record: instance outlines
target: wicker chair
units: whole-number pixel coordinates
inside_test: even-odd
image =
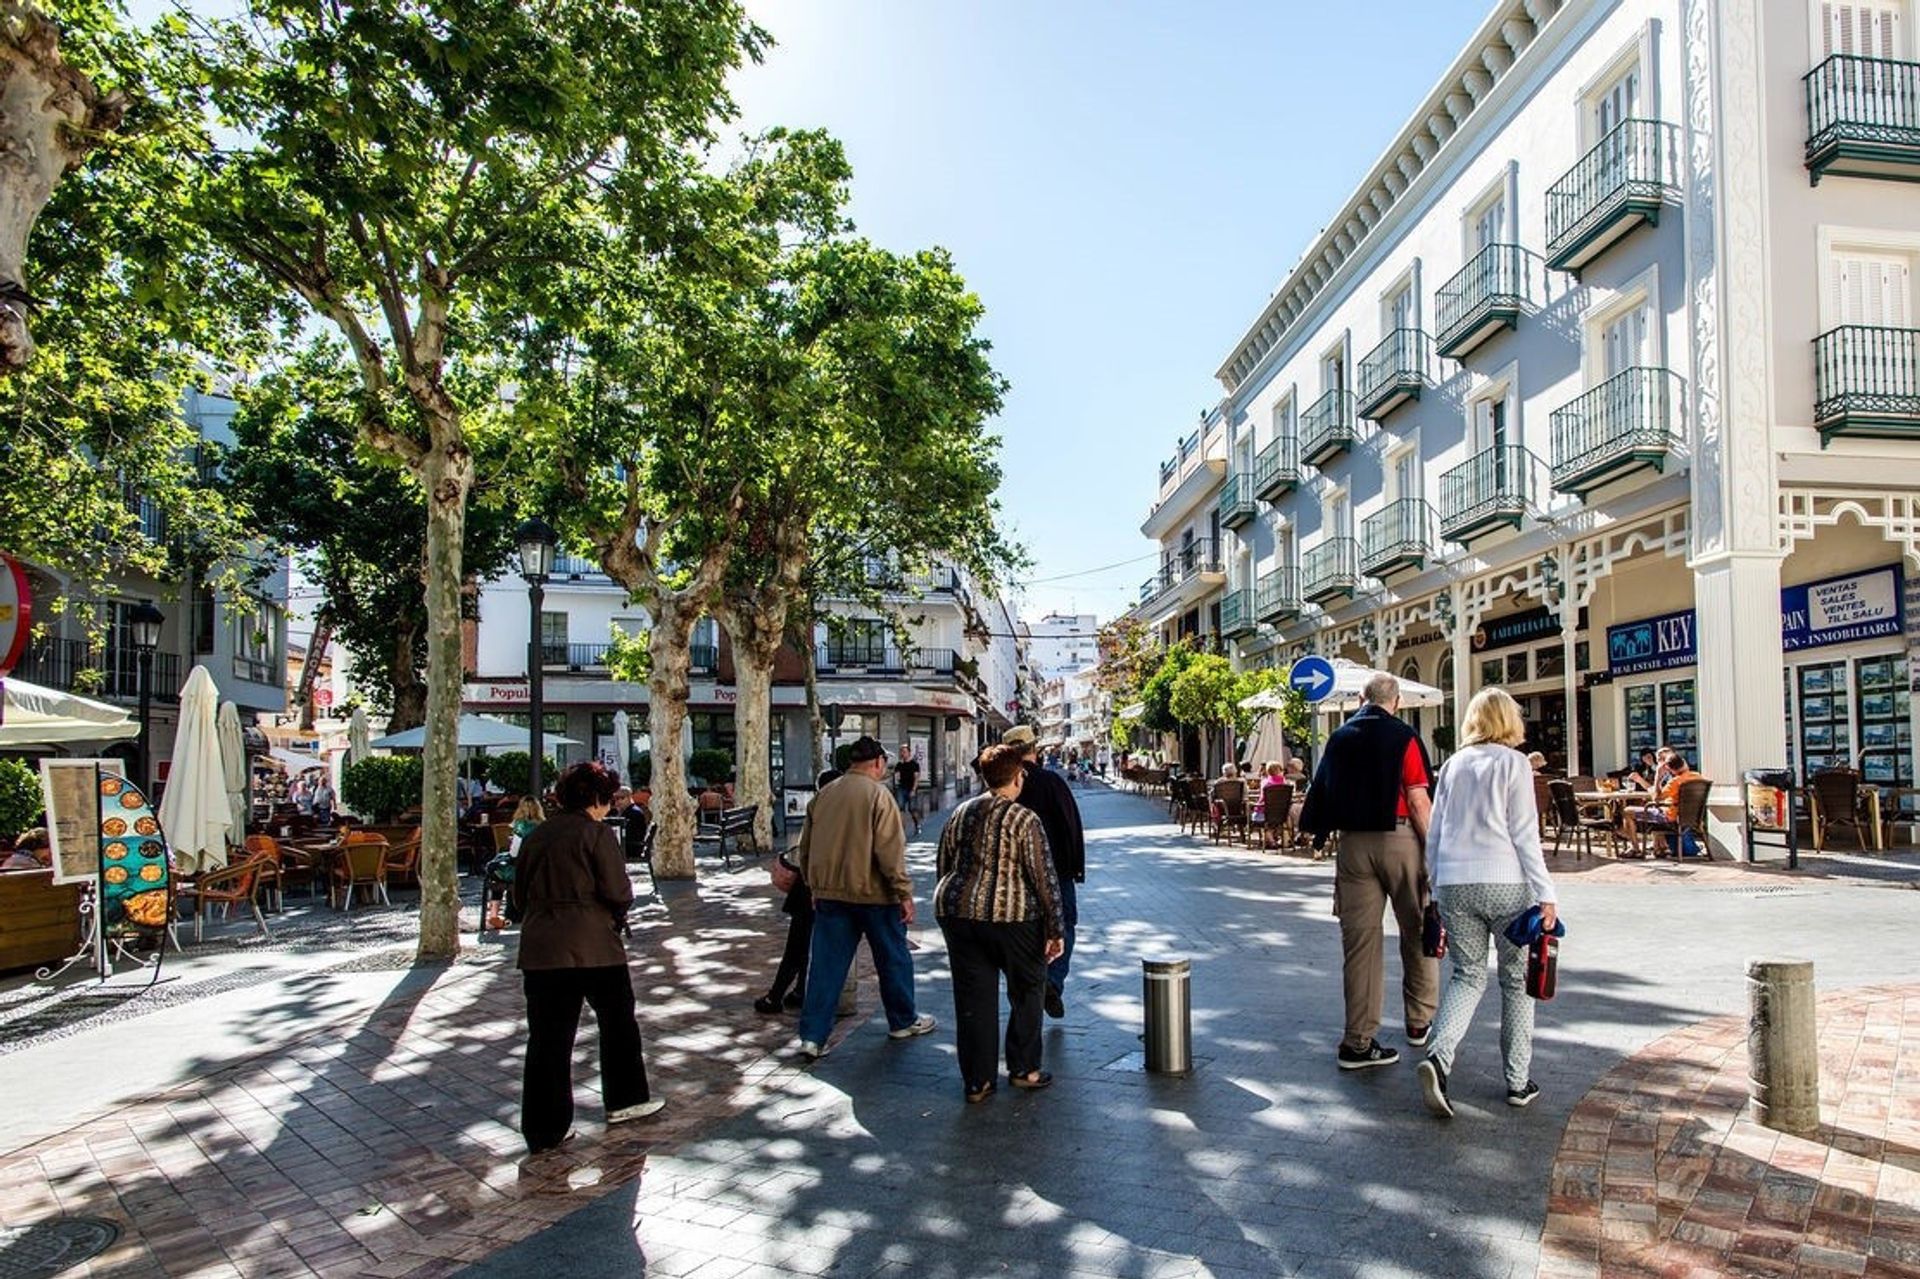
[[[1189,829],[1195,833],[1209,826],[1212,821],[1212,810],[1205,781],[1197,776],[1186,779],[1181,801],[1181,817],[1183,829]]]
[[[1681,783],[1676,792],[1674,802],[1674,814],[1676,851],[1683,850],[1686,835],[1691,832],[1698,844],[1701,856],[1711,858],[1707,834],[1707,811],[1712,782],[1704,778],[1694,778]]]
[[[1212,840],[1219,843],[1223,835],[1236,832],[1243,843],[1248,842],[1250,825],[1246,783],[1237,778],[1222,780],[1215,784],[1216,797],[1209,801],[1209,814]]]
[[[194,935],[196,944],[202,940],[205,915],[210,906],[219,906],[225,915],[230,915],[234,905],[244,903],[251,911],[262,936],[271,941],[271,936],[258,901],[264,871],[271,871],[274,865],[264,857],[250,857],[240,863],[199,875],[192,886]]]
[[[1289,782],[1267,782],[1262,786],[1261,815],[1262,846],[1268,848],[1289,846],[1292,841],[1291,814],[1293,787]]]
[[[390,846],[384,836],[366,832],[355,832],[349,835],[331,867],[330,899],[337,896],[339,909],[351,911],[355,886],[368,888],[383,904],[390,904],[386,888],[387,860]]]
[[[1809,797],[1815,851],[1824,851],[1826,838],[1837,827],[1851,827],[1858,849],[1865,851],[1865,824],[1860,814],[1861,774],[1852,768],[1837,767],[1819,770],[1812,776]]]

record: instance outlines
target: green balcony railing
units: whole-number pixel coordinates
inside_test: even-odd
[[[1336,537],[1322,542],[1304,553],[1302,561],[1303,597],[1314,602],[1323,602],[1341,596],[1351,596],[1357,588],[1359,580],[1358,544],[1352,537]]]
[[[1514,326],[1524,306],[1531,300],[1531,258],[1520,245],[1496,243],[1479,250],[1436,294],[1436,349],[1443,358],[1462,357],[1500,328]]]
[[[1258,512],[1254,496],[1254,483],[1252,475],[1242,472],[1228,471],[1217,506],[1221,526],[1232,530],[1250,523],[1256,518]]]
[[[1443,538],[1461,542],[1501,525],[1517,525],[1535,505],[1538,486],[1539,461],[1523,447],[1507,445],[1484,449],[1461,465],[1444,473],[1440,479],[1440,531]]]
[[[1875,437],[1920,436],[1920,330],[1850,325],[1834,329],[1815,338],[1815,421],[1824,442],[1837,435]]]
[[[1221,632],[1224,637],[1230,638],[1253,633],[1257,628],[1254,612],[1253,591],[1245,589],[1226,592],[1221,605]]]
[[[1325,393],[1301,415],[1301,454],[1306,463],[1319,466],[1351,448],[1357,438],[1355,423],[1353,394],[1336,388]]]
[[[1808,128],[1805,163],[1815,184],[1826,174],[1907,178],[1920,177],[1920,63],[1834,54],[1804,76],[1807,100]]]
[[[1660,470],[1676,445],[1682,384],[1678,375],[1662,368],[1638,367],[1624,370],[1550,414],[1552,488],[1558,492],[1584,494],[1613,479],[1645,466]]]
[[[1259,499],[1272,502],[1299,485],[1300,475],[1298,440],[1290,431],[1272,440],[1255,455],[1253,471],[1253,484],[1255,496]]]
[[[1394,330],[1359,362],[1357,373],[1358,386],[1356,412],[1360,417],[1376,421],[1382,420],[1403,403],[1418,399],[1425,384],[1429,363],[1429,338],[1419,329],[1402,328]]]
[[[1259,578],[1255,588],[1255,613],[1257,620],[1267,623],[1280,622],[1298,614],[1302,606],[1300,570],[1298,566],[1286,565],[1270,571]]]
[[[1627,119],[1615,127],[1549,188],[1546,195],[1547,261],[1554,268],[1576,272],[1641,221],[1656,223],[1662,205],[1676,194],[1676,132],[1672,126],[1655,120]]]
[[[1363,521],[1360,532],[1360,567],[1367,574],[1379,575],[1399,568],[1423,566],[1434,553],[1433,517],[1430,505],[1422,498],[1404,498],[1392,502]]]

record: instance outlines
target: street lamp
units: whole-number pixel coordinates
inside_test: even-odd
[[[153,657],[160,640],[164,616],[150,600],[143,600],[128,611],[126,621],[129,639],[136,653],[138,676],[138,784],[143,791],[151,790],[150,745],[150,712]]]
[[[522,576],[529,586],[530,616],[529,663],[528,667],[530,726],[530,795],[537,800],[543,793],[542,765],[543,747],[543,677],[544,657],[541,633],[541,617],[545,582],[552,571],[557,537],[552,527],[539,517],[523,521],[516,531]]]

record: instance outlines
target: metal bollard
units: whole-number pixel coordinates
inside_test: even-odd
[[[1190,961],[1185,959],[1143,960],[1143,998],[1145,1013],[1145,1067],[1148,1072],[1178,1075],[1190,1074],[1192,1068],[1191,1035]]]
[[[1808,960],[1749,960],[1747,968],[1749,1003],[1749,1092],[1757,1121],[1764,1126],[1789,1133],[1810,1134],[1819,1128],[1819,1095],[1813,964]]]

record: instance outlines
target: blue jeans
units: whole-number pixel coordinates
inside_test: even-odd
[[[798,1024],[799,1039],[823,1045],[832,1029],[835,1009],[860,939],[864,936],[872,953],[890,1031],[906,1028],[916,1019],[913,960],[907,947],[907,929],[898,904],[871,905],[816,899],[813,931],[804,1002]]]
[[[1063,948],[1061,954],[1047,965],[1047,982],[1057,991],[1063,991],[1068,974],[1074,946],[1077,923],[1077,904],[1076,883],[1069,877],[1062,876],[1059,882],[1063,923]]]

